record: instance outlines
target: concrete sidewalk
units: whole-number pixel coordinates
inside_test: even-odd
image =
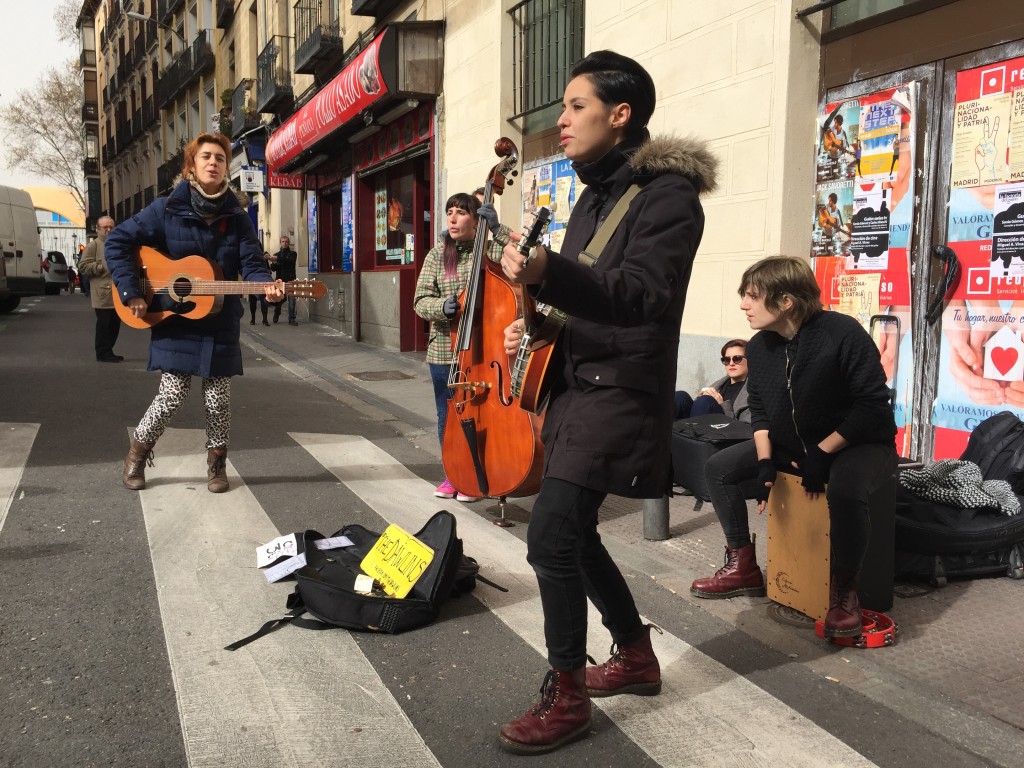
[[[900,626],[900,642],[893,647],[865,650],[833,646],[817,638],[811,621],[766,599],[702,600],[689,596],[691,580],[712,574],[723,563],[724,537],[710,503],[695,511],[693,497],[677,496],[670,500],[670,539],[661,542],[643,539],[643,501],[610,497],[602,509],[601,533],[605,544],[620,564],[650,577],[681,600],[731,624],[829,679],[886,704],[948,738],[990,745],[986,757],[997,765],[1019,765],[1024,739],[1024,582],[1002,577],[958,581],[936,590],[922,583],[899,584],[891,615]],[[326,326],[302,321],[297,328],[283,323],[268,327],[243,325],[242,341],[259,355],[272,358],[302,378],[376,419],[393,423],[397,432],[415,441],[417,447],[440,460],[432,387],[422,354],[398,353],[362,344]],[[757,535],[758,562],[765,565],[765,518],[751,508],[751,531]],[[511,520],[526,523],[533,499],[515,499],[505,510]],[[471,507],[481,515],[494,516],[498,506],[484,501]],[[441,480],[441,466],[433,479]]]

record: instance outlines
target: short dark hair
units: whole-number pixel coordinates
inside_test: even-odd
[[[745,348],[747,345],[747,341],[742,339],[732,339],[724,344],[721,350],[720,355],[724,357],[728,349],[734,347],[739,347],[745,350]]]
[[[788,296],[794,302],[789,314],[797,323],[801,324],[822,310],[819,287],[813,272],[805,259],[779,255],[765,258],[748,267],[742,277],[738,293],[742,297],[748,290],[763,299],[765,308],[777,315],[783,312],[783,299]]]
[[[838,198],[837,194],[833,192],[829,194],[827,198],[829,202],[838,202]]]
[[[570,79],[584,75],[592,82],[597,97],[606,105],[612,106],[622,103],[629,103],[631,110],[631,116],[625,131],[627,137],[636,137],[643,131],[654,111],[656,100],[655,85],[649,73],[635,60],[609,50],[594,51],[575,64],[570,71]]]

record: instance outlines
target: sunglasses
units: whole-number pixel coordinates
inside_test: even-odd
[[[730,357],[728,356],[723,356],[721,359],[721,363],[725,365],[731,364],[739,364],[745,359],[745,355],[734,355]]]

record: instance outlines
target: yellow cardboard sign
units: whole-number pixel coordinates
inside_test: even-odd
[[[379,582],[386,593],[394,597],[403,598],[408,594],[434,557],[434,551],[403,529],[393,524],[388,527],[362,561],[360,565],[361,570]]]

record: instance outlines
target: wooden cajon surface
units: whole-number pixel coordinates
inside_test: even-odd
[[[800,477],[780,472],[770,493],[767,508],[768,561],[767,570],[767,597],[817,620],[823,620],[828,610],[830,581],[830,519],[825,495],[821,493],[815,501],[809,500],[801,485]]]

